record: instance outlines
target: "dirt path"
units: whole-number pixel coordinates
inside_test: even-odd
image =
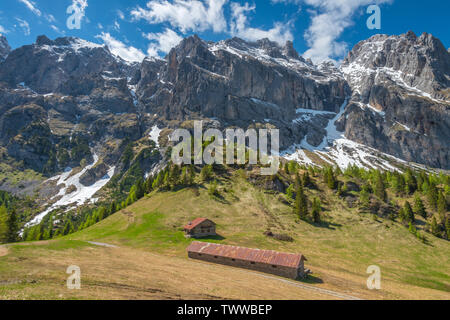
[[[98,242],[91,241],[87,241],[87,243],[89,243],[93,245],[104,247],[111,248],[119,248],[119,247],[114,245]]]
[[[291,280],[281,278],[260,273],[256,272],[248,271],[243,269],[235,268],[237,271],[250,274],[264,278],[278,281],[287,284],[291,286],[298,287],[309,291],[313,291],[345,300],[363,300],[361,298],[334,291],[326,289],[316,287]],[[206,265],[211,265],[201,262],[197,261],[195,262]]]
[[[2,245],[1,247],[0,245],[0,257],[5,256],[8,254],[8,250],[6,246]]]
[[[314,291],[322,293],[328,295],[336,297],[340,299],[349,300],[361,300],[363,299],[357,297],[345,294],[330,290],[316,287],[297,282],[292,281],[266,275],[250,272],[250,273],[266,278],[280,281],[289,285],[299,287],[310,291]]]

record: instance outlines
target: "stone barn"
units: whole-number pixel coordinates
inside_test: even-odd
[[[216,236],[216,224],[212,221],[208,219],[204,218],[198,218],[188,223],[184,228],[185,233],[186,237],[191,238],[198,238],[210,236]]]
[[[301,254],[284,253],[268,250],[253,249],[240,247],[200,242],[195,241],[187,249],[189,258],[195,259],[231,266],[258,271],[288,278],[294,279],[303,278],[306,274],[304,264],[307,259]]]

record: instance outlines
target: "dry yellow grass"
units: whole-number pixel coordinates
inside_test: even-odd
[[[40,247],[29,247],[2,258],[11,264],[20,261],[20,268],[0,273],[0,299],[163,299],[298,299],[302,300],[319,299],[336,299],[335,297],[296,287],[275,279],[266,278],[256,273],[250,273],[232,268],[203,263],[183,258],[169,257],[128,248],[86,247],[61,251],[49,250],[42,246]],[[65,285],[68,276],[65,272],[69,265],[78,265],[81,269],[81,290],[68,290]]]

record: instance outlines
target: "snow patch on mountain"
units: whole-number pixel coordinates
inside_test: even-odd
[[[154,126],[153,126],[151,131],[149,135],[150,136],[150,140],[155,142],[157,147],[159,148],[159,140],[160,134],[162,131],[162,129],[159,129],[157,125],[156,125]]]
[[[314,162],[305,154],[304,150],[307,150],[315,154],[326,163],[330,165],[336,165],[343,169],[355,165],[362,168],[369,169],[379,169],[393,171],[401,171],[396,167],[390,163],[395,162],[404,164],[405,162],[392,156],[382,153],[376,150],[350,140],[345,137],[343,133],[338,130],[335,123],[340,119],[345,112],[348,102],[348,98],[340,108],[340,112],[330,121],[325,129],[327,133],[319,146],[315,147],[308,143],[306,137],[303,140],[299,145],[294,145],[280,154],[288,160],[293,160],[303,164],[311,165]],[[324,112],[317,111],[312,114],[324,114]],[[299,112],[306,112],[306,110],[300,109]]]
[[[103,177],[90,186],[85,186],[81,184],[80,179],[83,174],[94,167],[97,163],[99,159],[95,153],[94,156],[94,162],[90,165],[86,166],[84,169],[77,173],[72,175],[74,169],[68,167],[63,174],[50,178],[49,181],[57,180],[57,186],[63,185],[58,194],[49,200],[60,199],[58,200],[44,211],[36,216],[33,220],[26,224],[25,227],[33,226],[39,224],[46,215],[61,207],[71,205],[81,205],[90,200],[94,202],[96,200],[91,198],[102,188],[108,183],[114,174],[115,170],[114,166],[109,168],[108,173]],[[75,187],[74,191],[69,193],[70,189]]]
[[[405,89],[409,92],[409,94],[415,95],[429,99],[437,103],[449,103],[450,101],[433,98],[431,94],[417,88],[408,84],[405,80],[409,77],[413,78],[414,76],[392,68],[384,67],[378,67],[374,69],[366,67],[357,60],[347,65],[341,67],[341,70],[347,80],[351,85],[353,89],[356,93],[360,94],[366,79],[373,77],[374,81],[382,75],[389,79],[397,85]]]

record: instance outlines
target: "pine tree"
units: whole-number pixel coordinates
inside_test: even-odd
[[[440,191],[438,195],[437,206],[438,213],[442,215],[446,213],[447,211],[447,202],[445,197],[443,193]]]
[[[298,165],[297,162],[293,161],[289,161],[291,162],[288,162],[288,170],[289,174],[293,174],[296,173],[297,169],[298,169]]]
[[[0,243],[2,243],[6,242],[7,238],[7,233],[8,229],[7,225],[8,217],[6,206],[5,208],[4,203],[0,208]]]
[[[65,225],[62,233],[64,234],[62,235],[67,235],[73,233],[74,231],[74,227],[71,221],[69,220],[68,220]]]
[[[162,172],[160,172],[154,180],[152,184],[152,189],[156,189],[160,187],[162,182]]]
[[[370,195],[367,189],[363,188],[360,193],[359,196],[360,196],[360,200],[361,204],[363,207],[367,207],[369,205],[370,201]]]
[[[305,187],[309,187],[311,184],[311,179],[309,174],[307,170],[305,173],[304,171],[302,182],[303,182],[303,186]]]
[[[409,232],[417,236],[417,231],[416,227],[411,223],[413,222],[409,222]]]
[[[30,228],[27,228],[26,237],[24,237],[24,240],[27,241],[34,241],[35,239],[36,230],[36,226],[34,226]]]
[[[325,181],[327,185],[331,190],[335,190],[337,186],[337,181],[334,175],[334,173],[331,167],[330,167],[326,169],[325,174]]]
[[[436,209],[437,205],[438,197],[438,191],[435,184],[430,182],[427,194],[427,198],[430,206],[433,210]]]
[[[404,180],[403,175],[397,172],[394,172],[392,177],[391,180],[391,187],[397,196],[398,195],[404,192],[405,188],[404,187]]]
[[[313,177],[315,176],[315,172],[313,166],[309,166],[308,169],[309,175]]]
[[[289,199],[293,199],[294,187],[293,183],[292,185],[291,183],[290,185],[287,189],[286,194]]]
[[[405,179],[404,177],[405,185],[405,193],[408,195],[414,193],[417,189],[417,181],[411,170],[411,169],[408,168],[405,173]]]
[[[211,197],[215,197],[215,196],[219,195],[217,183],[217,180],[214,180],[210,185],[208,189],[208,193]]]
[[[415,223],[415,218],[414,213],[409,202],[407,201],[406,201],[403,209],[404,209],[403,215],[404,213],[404,220],[407,222]]]
[[[189,185],[189,181],[188,166],[187,168],[186,166],[182,168],[181,181],[183,182],[181,182],[183,186],[187,186]]]
[[[16,211],[13,209],[9,215],[8,217],[7,224],[7,235],[6,239],[8,243],[18,242],[18,235],[19,229],[18,224]]]
[[[304,185],[298,173],[296,173],[295,178],[295,188],[297,189],[300,185],[304,186]]]
[[[319,199],[318,198],[314,198],[312,206],[312,215],[314,223],[320,223],[321,221],[321,215],[320,215],[322,210],[321,207],[321,203]]]
[[[139,179],[136,184],[136,196],[137,200],[141,199],[145,194],[145,191],[144,184],[142,180],[143,179]]]
[[[47,240],[51,239],[50,230],[48,229],[46,229],[43,234],[42,240]]]
[[[129,194],[126,201],[126,205],[128,206],[132,204],[137,201],[137,186],[135,185],[134,184],[130,190]]]
[[[106,209],[102,206],[98,209],[99,221],[101,221],[107,217],[107,213]]]
[[[117,205],[115,201],[114,199],[110,205],[109,210],[109,214],[111,215],[115,213],[117,209]]]
[[[48,236],[49,238],[47,239],[52,239],[54,234],[53,230],[54,224],[53,216],[49,221],[46,227],[46,231],[48,231]]]
[[[427,217],[427,213],[424,205],[419,195],[416,195],[415,199],[414,208],[414,213],[425,218]]]
[[[189,185],[191,186],[195,184],[195,177],[196,175],[194,166],[191,165],[189,168]]]
[[[304,193],[304,190],[302,185],[300,184],[297,189],[296,196],[295,206],[294,210],[296,215],[301,219],[305,219],[308,214],[308,210],[307,199]]]
[[[384,202],[386,202],[387,198],[387,196],[383,179],[381,174],[377,171],[377,173],[375,177],[375,194],[378,198]]]
[[[169,179],[171,184],[174,186],[178,185],[180,178],[180,167],[177,165],[173,165],[170,171],[170,177]]]
[[[439,227],[437,223],[436,219],[433,215],[431,226],[431,232],[434,236],[438,237],[440,236],[440,232]]]
[[[446,218],[445,227],[447,236],[447,240],[450,240],[450,217],[448,217]]]

